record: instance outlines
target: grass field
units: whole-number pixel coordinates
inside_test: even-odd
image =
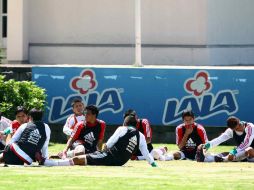
[[[182,161],[158,162],[159,168],[151,168],[145,161],[129,161],[124,167],[96,167],[86,166],[64,167],[0,167],[0,189],[17,189],[15,190],[24,189],[41,189],[39,190],[48,189],[104,189],[112,190],[117,189],[121,190],[130,189],[140,190],[147,189],[153,189],[160,190],[164,189],[168,190],[195,189],[214,189],[218,190],[223,189],[237,189],[250,190],[254,189],[254,163],[199,163],[191,161]],[[56,153],[63,149],[64,145],[58,144],[51,144],[50,149],[50,153]],[[232,147],[222,146],[212,150],[215,152],[229,151]],[[167,145],[170,150],[176,150],[175,145]]]

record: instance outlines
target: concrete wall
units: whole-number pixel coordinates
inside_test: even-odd
[[[254,24],[252,20],[254,13],[252,9],[254,1],[250,0],[159,0],[142,0],[142,41],[144,45],[142,58],[145,65],[228,65],[246,64],[253,65],[254,45],[253,41],[254,29]],[[134,63],[134,30],[134,0],[123,1],[115,0],[75,0],[71,1],[65,0],[28,0],[27,9],[27,40],[30,44],[28,53],[26,58],[33,64],[115,64],[117,65]],[[14,55],[10,55],[8,59],[13,61]],[[15,51],[11,49],[8,51]]]

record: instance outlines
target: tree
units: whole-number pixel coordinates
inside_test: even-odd
[[[0,110],[3,114],[5,116],[8,118],[13,120],[15,117],[15,113],[14,113],[17,106],[23,106],[27,108],[27,110],[29,110],[33,108],[36,108],[44,110],[45,109],[45,105],[46,99],[45,89],[39,87],[34,83],[36,82],[26,81],[16,81],[12,79],[7,81],[3,80],[6,78],[4,76],[0,75]]]

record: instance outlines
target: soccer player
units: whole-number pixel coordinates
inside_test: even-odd
[[[66,147],[63,151],[63,152],[59,154],[59,157],[62,158],[69,157],[69,158],[73,157],[77,155],[88,153],[92,153],[98,150],[101,150],[102,148],[106,124],[104,121],[97,119],[99,112],[98,108],[94,105],[90,105],[86,107],[85,121],[77,123],[74,129],[70,138],[67,143]],[[68,151],[72,146],[74,143],[76,144],[75,149],[70,151]],[[50,157],[53,158],[55,157]]]
[[[183,111],[182,116],[183,124],[180,124],[176,129],[176,143],[179,149],[179,151],[175,152],[172,154],[166,154],[163,160],[167,160],[167,161],[175,159],[176,160],[181,160],[185,159],[194,160],[196,159],[197,147],[202,144],[206,143],[208,141],[207,137],[206,132],[203,126],[197,123],[195,123],[195,118],[194,113],[190,110],[187,110]]]
[[[240,119],[236,117],[232,116],[227,119],[227,127],[228,127],[226,131],[218,137],[212,140],[207,142],[206,144],[202,146],[205,150],[215,147],[224,142],[228,140],[233,138],[237,146],[237,147],[233,149],[227,154],[221,158],[221,161],[239,161],[243,160],[247,158],[249,162],[250,161],[253,162],[254,160],[254,124],[248,122],[240,121]],[[209,162],[216,161],[216,156],[210,155],[203,156],[201,155],[201,161]],[[203,150],[199,153],[203,155]]]
[[[5,148],[6,142],[6,138],[9,133],[10,133],[11,129],[11,125],[12,121],[1,115],[3,114],[0,112],[0,150],[3,150]]]
[[[12,135],[14,135],[18,128],[23,124],[28,122],[28,112],[25,107],[21,106],[18,106],[16,109],[15,113],[16,117],[16,121],[15,119],[12,123]]]
[[[70,137],[73,130],[75,126],[78,122],[81,122],[85,120],[84,110],[85,108],[84,104],[81,99],[74,99],[72,103],[72,106],[73,114],[68,117],[65,124],[63,128],[63,133],[67,135],[67,140]]]
[[[152,129],[148,120],[149,119],[142,119],[138,118],[136,111],[132,109],[128,109],[124,114],[124,119],[128,116],[132,116],[136,118],[137,122],[136,127],[136,129],[144,135],[146,140],[148,150],[152,156],[156,159],[159,159],[161,155],[165,154],[167,151],[167,147],[165,147],[154,149],[152,143]],[[145,160],[145,158],[142,154],[140,150],[138,150],[132,157],[131,159],[134,160]]]
[[[119,127],[107,142],[105,146],[103,151],[99,151],[92,153],[83,155],[75,156],[74,158],[47,163],[45,164],[58,166],[81,165],[94,165],[117,166],[121,166],[125,164],[138,149],[140,149],[142,153],[145,157],[148,162],[154,167],[158,166],[157,165],[153,158],[149,153],[147,149],[146,141],[144,135],[138,131],[135,127],[137,123],[136,118],[132,116],[127,116],[124,122],[126,126]]]
[[[50,138],[50,129],[48,125],[42,122],[43,111],[33,108],[29,113],[29,118],[30,122],[21,125],[13,136],[10,142],[6,147],[4,151],[0,156],[0,162],[4,162],[5,164],[16,165],[32,164],[33,161],[37,161],[40,162],[48,157],[48,146]]]

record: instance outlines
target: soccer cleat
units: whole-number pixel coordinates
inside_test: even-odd
[[[224,160],[222,157],[218,156],[214,156],[215,163],[216,162],[223,162]]]
[[[205,157],[204,152],[203,146],[205,145],[201,145],[197,148],[196,157],[197,162],[204,162]]]

